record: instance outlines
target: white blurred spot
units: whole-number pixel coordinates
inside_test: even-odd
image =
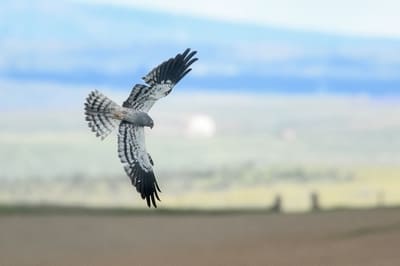
[[[285,128],[281,133],[281,137],[284,141],[291,142],[296,141],[297,137],[297,134],[295,130],[291,128]]]
[[[186,132],[189,137],[213,137],[216,131],[216,125],[214,121],[210,116],[203,114],[197,114],[190,117],[186,127]]]

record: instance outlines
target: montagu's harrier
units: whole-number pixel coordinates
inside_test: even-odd
[[[144,127],[153,127],[154,123],[148,112],[157,100],[166,96],[170,93],[172,89],[185,75],[191,71],[190,66],[198,59],[193,57],[197,52],[187,49],[181,54],[177,54],[175,57],[163,62],[148,73],[143,79],[146,84],[136,84],[133,88],[128,98],[121,106],[108,98],[96,90],[90,93],[87,98],[85,104],[85,115],[89,125],[93,132],[103,140],[106,136],[110,134],[115,126],[119,123],[118,144],[118,153],[120,160],[124,166],[125,171],[131,180],[132,184],[140,194],[142,199],[146,199],[147,205],[157,207],[155,199],[160,200],[157,191],[160,191],[153,170],[153,161],[150,155],[146,150],[145,143]]]

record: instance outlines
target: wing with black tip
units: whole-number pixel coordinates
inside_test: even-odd
[[[124,166],[125,171],[131,180],[132,185],[136,187],[137,192],[140,193],[141,197],[146,200],[148,207],[152,206],[157,207],[156,203],[156,199],[160,201],[158,194],[158,192],[161,192],[157,183],[153,170],[153,162],[145,147],[144,128],[142,127],[137,127],[127,122],[122,121],[119,126],[118,143],[118,152],[120,160]]]
[[[199,59],[194,57],[197,52],[188,48],[182,53],[177,54],[176,56],[165,61],[150,71],[143,79],[147,85],[136,84],[127,100],[123,104],[124,107],[128,107],[147,112],[157,100],[168,95],[172,90],[173,87],[186,75],[192,70],[190,66]]]
[[[189,47],[181,54],[177,54],[175,57],[163,62],[148,73],[143,79],[148,86],[153,86],[159,84],[163,84],[168,83],[172,85],[172,87],[180,81],[185,75],[191,71],[190,67],[194,62],[198,60],[198,58],[193,58],[197,51],[191,51]]]

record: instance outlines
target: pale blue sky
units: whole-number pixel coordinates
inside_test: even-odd
[[[182,0],[151,0],[153,1],[141,0],[76,0],[74,1],[98,3],[99,2],[162,11],[177,14],[184,14],[230,21],[244,22],[261,25],[273,25],[299,29],[312,30],[350,35],[379,36],[400,37],[400,18],[399,14],[400,6],[400,1],[394,0],[339,0],[331,1],[309,0],[282,0],[278,1],[268,0],[248,0],[244,1],[228,0],[217,1],[213,0],[192,1]]]
[[[338,1],[320,3],[314,0],[282,1],[275,3],[269,0],[262,1],[250,0],[245,2],[233,1],[180,1],[70,0],[53,1],[47,0],[3,0],[0,15],[3,19],[0,25],[0,49],[5,53],[0,59],[0,79],[10,84],[17,82],[48,82],[72,85],[109,86],[115,88],[122,88],[140,80],[140,76],[162,60],[179,52],[188,47],[198,50],[200,59],[191,73],[192,78],[185,81],[187,86],[196,89],[216,89],[239,90],[244,88],[262,91],[268,89],[278,91],[348,91],[378,93],[398,92],[400,87],[400,26],[400,21],[395,11],[400,10],[394,1]]]

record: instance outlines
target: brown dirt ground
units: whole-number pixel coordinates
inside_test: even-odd
[[[375,265],[382,266],[391,265],[396,266],[400,265],[400,208],[363,211],[340,211],[304,214],[236,214],[212,215],[208,214],[142,215],[86,215],[82,214],[68,215],[9,214],[0,216],[0,265],[91,265],[95,266],[108,265],[177,265],[269,265],[274,266],[293,265],[320,266],[324,265],[359,266]]]

